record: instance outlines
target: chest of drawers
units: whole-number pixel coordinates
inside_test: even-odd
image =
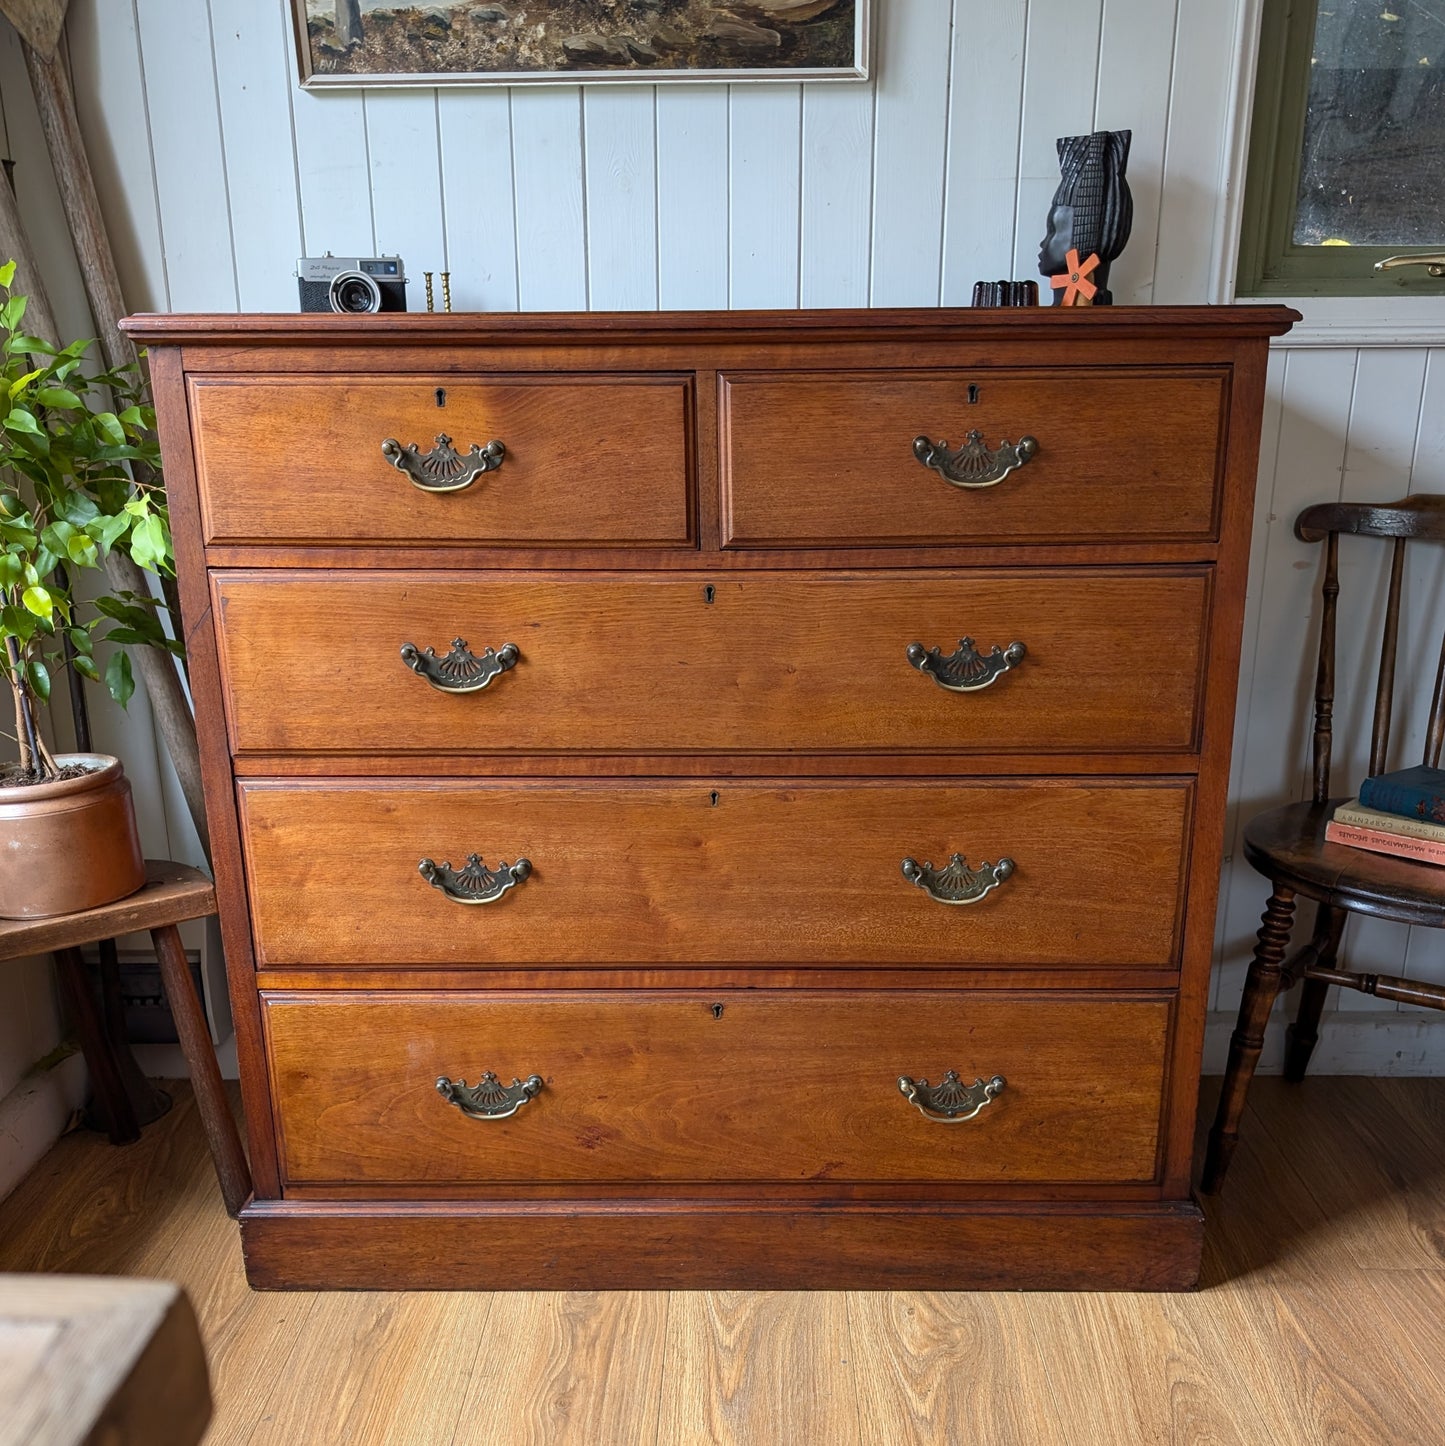
[[[249,1279],[267,1287],[1185,1287],[1197,1277],[1202,1221],[1190,1195],[1191,1155],[1267,344],[1295,314],[1256,307],[608,316],[138,317],[126,329],[151,349],[256,1190],[241,1222]]]

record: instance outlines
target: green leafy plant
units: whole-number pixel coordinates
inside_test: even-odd
[[[165,575],[173,572],[173,553],[163,490],[158,482],[160,459],[144,378],[135,365],[87,375],[84,368],[92,341],[78,341],[61,348],[23,331],[27,297],[11,294],[15,262],[0,267],[0,529],[0,665],[13,693],[21,763],[15,782],[56,777],[56,764],[39,730],[36,703],[48,700],[56,671],[68,665],[93,682],[102,680],[94,652],[98,641],[116,645],[103,672],[108,691],[124,707],[135,690],[129,645],[159,646],[181,655],[183,645],[167,635],[152,596],[110,590],[82,604],[70,582],[74,572],[101,568],[112,549],[123,548],[140,567]]]

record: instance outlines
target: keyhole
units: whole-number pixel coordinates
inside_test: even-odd
[[[446,388],[438,387],[435,392],[435,397],[437,408],[444,408],[446,404]]]
[[[978,404],[980,397],[980,389],[978,385],[971,383],[968,387],[968,401],[970,405]]]
[[[710,605],[714,603],[715,597],[715,587],[710,584],[704,586],[703,591],[704,600],[705,604]]]
[[[715,790],[710,792],[710,804],[712,807],[716,807],[719,801],[720,795],[718,791]]]
[[[722,1018],[724,1011],[724,1005],[721,1003],[713,1003],[711,1006],[712,1017],[716,1020]]]

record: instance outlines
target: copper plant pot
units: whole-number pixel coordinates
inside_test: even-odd
[[[81,777],[0,788],[0,917],[15,919],[43,918],[85,910],[115,901],[137,891],[145,882],[145,869],[136,826],[131,790],[118,758],[94,753],[59,754],[55,761],[61,766],[80,764],[92,770]]]

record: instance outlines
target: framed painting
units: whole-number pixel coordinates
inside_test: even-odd
[[[584,0],[445,0],[408,4],[387,0],[291,0],[303,86],[309,87],[440,85],[727,80],[863,80],[868,74],[870,0]]]

